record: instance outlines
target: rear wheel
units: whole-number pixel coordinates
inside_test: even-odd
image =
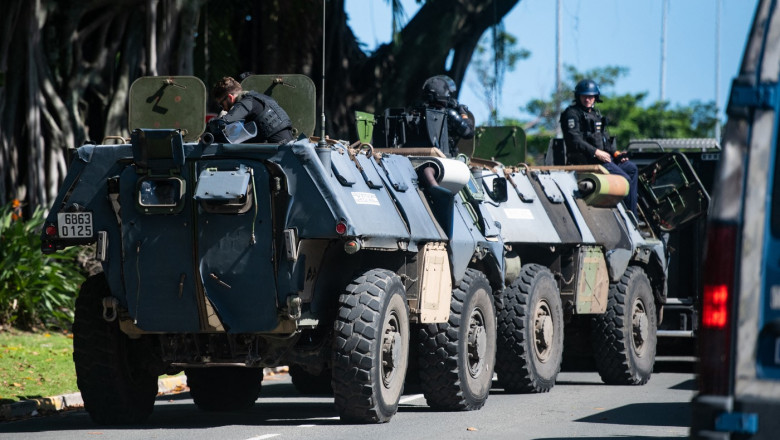
[[[597,369],[603,381],[608,384],[631,385],[643,385],[650,379],[654,364],[657,340],[657,327],[656,310],[651,285],[643,269],[636,266],[630,266],[624,273],[619,282],[610,286],[607,309],[605,314],[594,317],[592,339]]]
[[[196,406],[205,411],[235,411],[251,407],[259,396],[263,375],[263,368],[227,367],[186,368],[187,384],[190,389],[190,393]]]
[[[108,322],[103,319],[103,299],[111,294],[104,274],[100,273],[89,278],[82,285],[75,307],[73,354],[78,386],[87,411],[95,422],[102,424],[131,424],[143,422],[152,412],[157,392],[157,375],[151,367],[153,354],[148,336],[132,340],[120,330],[117,321]]]
[[[339,298],[339,311],[334,327],[333,358],[333,387],[335,402],[342,420],[364,423],[386,423],[397,411],[408,363],[409,335],[409,319],[404,286],[399,276],[389,270],[375,269],[366,272],[354,279]]]
[[[499,312],[498,323],[498,343],[496,369],[499,382],[507,392],[541,393],[549,391],[554,385],[561,366],[563,355],[564,330],[562,304],[557,284],[552,273],[546,267],[536,264],[523,265],[520,276],[504,293],[503,304]]]
[[[293,384],[297,391],[302,394],[315,395],[333,395],[333,390],[331,382],[332,376],[331,368],[324,368],[317,374],[312,374],[300,365],[290,365],[289,372]]]
[[[448,323],[420,325],[418,333],[418,349],[420,384],[429,405],[435,409],[456,410],[475,410],[481,408],[487,400],[492,382],[496,345],[496,320],[490,285],[482,273],[473,269],[468,269],[458,287],[453,292]]]

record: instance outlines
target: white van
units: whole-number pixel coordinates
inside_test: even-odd
[[[780,185],[778,143],[780,108],[780,6],[776,0],[761,0],[758,5],[739,75],[733,82],[728,109],[728,121],[724,131],[722,155],[717,173],[708,229],[703,300],[700,311],[698,381],[699,391],[693,400],[691,437],[697,439],[780,439]]]

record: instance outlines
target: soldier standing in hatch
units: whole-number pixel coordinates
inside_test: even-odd
[[[613,139],[609,137],[606,128],[606,120],[595,107],[595,103],[601,102],[598,86],[593,80],[585,79],[577,83],[574,92],[575,98],[573,103],[563,111],[560,117],[560,123],[566,147],[567,164],[575,165],[596,164],[601,165],[611,173],[623,176],[629,183],[629,192],[624,201],[626,205],[636,216],[637,212],[637,187],[638,171],[637,166],[626,157],[617,155]]]
[[[212,89],[212,96],[218,104],[226,113],[209,121],[207,129],[214,137],[217,142],[228,142],[222,131],[228,124],[238,121],[244,121],[244,123],[255,122],[259,133],[247,142],[254,143],[286,143],[293,139],[292,130],[292,123],[288,115],[274,99],[269,96],[253,91],[244,91],[239,83],[231,77],[223,77]]]
[[[447,130],[449,142],[449,156],[454,157],[458,155],[458,150],[457,145],[460,139],[471,139],[474,135],[474,128],[475,124],[473,118],[469,112],[467,106],[460,104],[455,100],[454,95],[457,89],[453,80],[449,77],[445,75],[438,75],[427,79],[422,87],[424,106],[445,111],[447,114]]]

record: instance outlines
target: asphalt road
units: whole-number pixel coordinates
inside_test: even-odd
[[[50,416],[0,424],[0,439],[73,440],[79,439],[120,440],[179,439],[197,440],[326,439],[424,439],[428,440],[483,439],[559,439],[582,438],[659,439],[688,437],[689,403],[695,392],[693,361],[666,358],[656,362],[656,372],[646,386],[605,386],[595,372],[562,372],[555,387],[549,393],[533,395],[508,395],[495,384],[485,407],[475,412],[436,412],[428,408],[422,395],[407,389],[402,399],[398,414],[386,425],[341,425],[332,398],[298,395],[286,374],[265,378],[261,395],[253,408],[241,412],[209,413],[198,410],[187,393],[159,397],[153,415],[142,426],[122,427],[103,427],[94,424],[84,410],[70,411]]]

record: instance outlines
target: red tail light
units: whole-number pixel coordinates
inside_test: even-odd
[[[51,225],[46,226],[45,230],[45,234],[50,237],[55,237],[57,233],[57,229],[55,225],[49,224]]]
[[[701,314],[701,324],[698,339],[699,365],[699,390],[701,394],[727,395],[730,389],[729,372],[731,365],[731,335],[733,320],[732,311],[736,256],[737,225],[710,223],[707,238],[707,250],[704,269],[704,283]]]
[[[712,328],[724,328],[728,322],[728,310],[729,286],[722,284],[716,284],[714,285],[708,284],[704,286],[702,314],[702,326]]]

